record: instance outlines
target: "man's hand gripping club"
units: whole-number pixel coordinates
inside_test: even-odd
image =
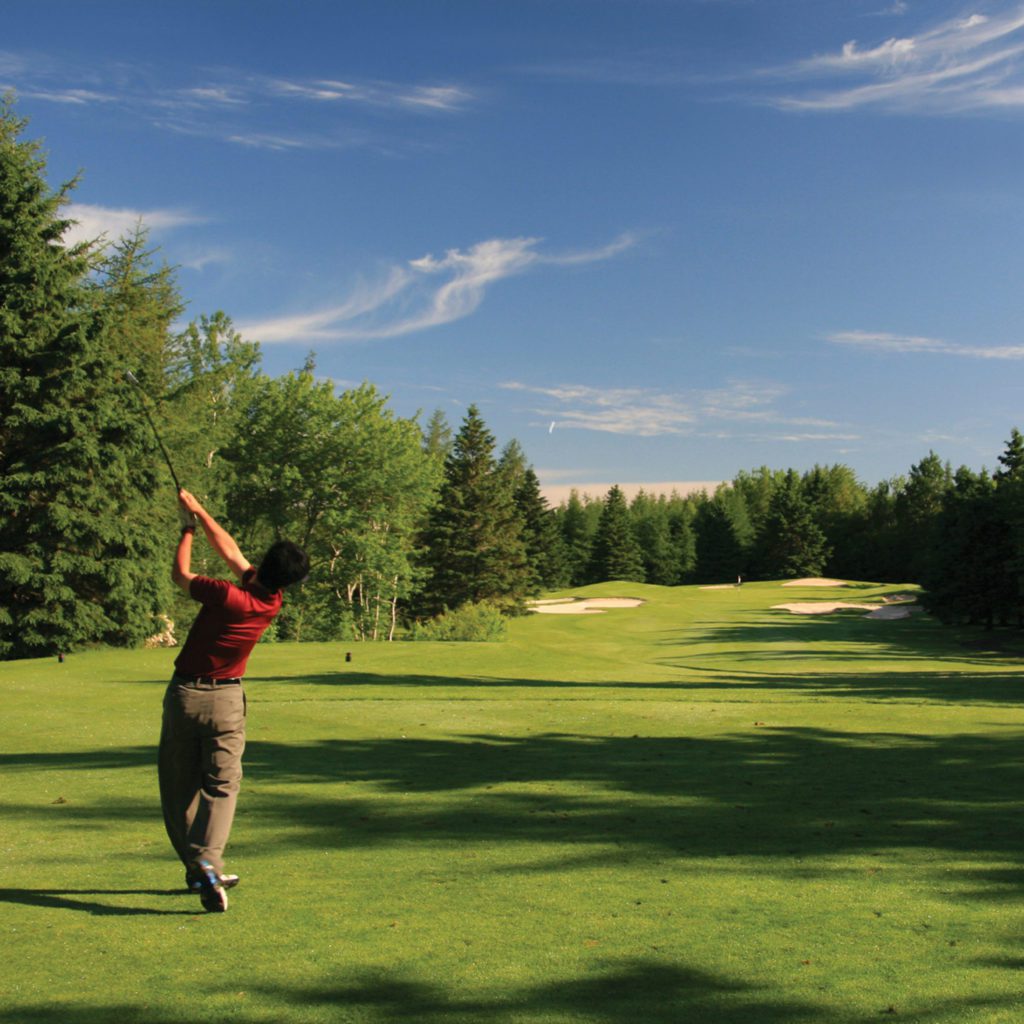
[[[182,489],[178,493],[179,513],[183,525],[171,573],[173,582],[187,593],[191,580],[197,575],[190,570],[192,539],[197,522],[201,524],[211,546],[240,581],[251,566],[230,534],[220,526],[191,493]]]

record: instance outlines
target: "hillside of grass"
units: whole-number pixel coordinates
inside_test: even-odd
[[[812,617],[772,609],[792,600],[879,601],[908,587],[785,588],[769,582],[719,590],[614,583],[565,593],[640,598],[643,606],[583,616],[532,614],[512,622],[506,643],[262,644],[250,660],[247,768],[227,865],[243,877],[226,915],[207,915],[186,892],[162,828],[154,762],[162,697],[174,651],[93,651],[66,659],[0,663],[0,936],[0,1024],[151,1024],[291,1022],[605,1024],[858,1022],[892,1017],[924,1022],[1024,1020],[1018,910],[1024,846],[1018,797],[1022,781],[1024,664],[1011,636],[948,631],[924,616],[881,622],[853,609]]]

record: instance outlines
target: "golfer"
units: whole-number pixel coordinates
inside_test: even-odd
[[[182,488],[178,496],[183,525],[172,569],[172,580],[202,605],[175,664],[175,671],[164,697],[159,754],[159,783],[165,825],[173,847],[186,868],[186,885],[198,893],[207,911],[227,910],[227,890],[238,883],[238,876],[224,873],[223,853],[231,828],[242,775],[246,705],[242,682],[249,653],[282,606],[282,589],[305,578],[310,564],[304,551],[289,541],[278,541],[270,547],[257,569],[252,567],[228,532],[219,525],[194,496]],[[191,545],[198,520],[212,547],[238,579],[238,584],[191,573]]]

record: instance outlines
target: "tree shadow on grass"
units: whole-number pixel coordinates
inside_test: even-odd
[[[572,693],[571,699],[634,699],[641,693],[678,693],[682,698],[699,691],[723,691],[745,701],[753,691],[791,692],[796,696],[841,696],[883,700],[923,700],[946,703],[1016,704],[1024,701],[1024,672],[1018,661],[1006,660],[1007,671],[978,673],[953,668],[949,671],[799,671],[799,662],[813,658],[813,653],[773,654],[752,653],[747,661],[777,662],[780,671],[750,670],[735,667],[742,659],[731,653],[722,655],[697,653],[661,658],[658,663],[667,669],[667,678],[652,681],[598,680],[585,682],[539,678],[440,676],[406,674],[393,676],[363,672],[322,673],[297,677],[267,677],[264,682],[330,687],[338,691],[326,699],[336,701],[373,699],[359,691],[370,687],[420,691],[426,699],[438,699],[440,689],[446,701],[493,700],[499,688],[518,689],[545,699],[538,691],[551,691],[561,700]],[[250,704],[274,703],[277,698],[261,699],[257,683],[250,692]],[[727,662],[726,668],[715,667],[719,659]],[[856,666],[856,658],[851,657],[843,663]]]
[[[315,988],[292,990],[268,990],[268,995],[302,1007],[336,1006],[371,1011],[368,1019],[385,1024],[414,1021],[418,1024],[474,1024],[481,1021],[565,1020],[566,1016],[602,1024],[676,1024],[687,1021],[718,1024],[790,1024],[810,1020],[827,1020],[812,1005],[774,998],[752,985],[726,980],[703,970],[637,958],[631,961],[596,963],[583,975],[513,991],[506,996],[466,997],[426,982],[406,980],[386,974]]]
[[[572,1020],[601,1024],[803,1024],[854,1024],[873,1017],[903,1013],[919,1024],[957,1021],[978,1010],[997,1011],[1016,1004],[1016,997],[945,998],[911,1008],[893,1006],[882,990],[876,1007],[865,1010],[836,1011],[810,1002],[774,995],[767,989],[688,966],[638,958],[632,960],[595,962],[578,975],[513,989],[503,994],[466,994],[391,971],[380,971],[313,986],[246,985],[246,979],[232,979],[231,992],[242,986],[265,1003],[262,1011],[229,1013],[234,1024],[251,1024],[272,1019],[285,1023],[311,1020],[369,1024],[525,1024]],[[147,1006],[124,1004],[88,1007],[39,1005],[0,1010],[0,1024],[211,1024],[225,1018],[223,1003],[205,1006],[198,999],[188,1014],[164,1012],[154,1000]]]
[[[575,844],[581,858],[614,860],[616,850],[687,856],[779,858],[793,870],[803,870],[818,857],[898,850],[945,850],[976,859],[976,895],[1007,893],[1007,883],[982,858],[998,859],[1000,871],[1024,864],[1024,833],[1018,802],[1024,783],[1020,729],[946,735],[793,727],[785,725],[786,704],[775,704],[767,720],[725,735],[627,735],[550,732],[522,735],[417,736],[414,720],[401,735],[353,739],[331,736],[301,744],[251,739],[244,759],[249,783],[242,803],[258,819],[283,825],[282,843],[324,848],[359,848],[406,842],[519,845]],[[90,802],[7,806],[4,813],[76,827],[100,827],[115,813],[158,822],[157,804],[110,799]],[[44,755],[8,755],[7,764],[68,768],[110,767],[108,752]],[[353,783],[357,788],[326,791],[319,783]],[[124,767],[135,767],[135,751],[125,751]],[[557,708],[547,712],[550,721],[561,716]],[[852,711],[838,707],[836,721]]]
[[[572,1019],[604,1024],[797,1024],[804,1021],[839,1021],[807,1004],[774,998],[766,991],[691,968],[643,960],[597,965],[587,975],[531,986],[499,995],[472,996],[451,991],[442,986],[383,971],[313,987],[277,987],[258,983],[249,990],[277,1009],[276,1019],[283,1022],[312,1019],[365,1022],[369,1024],[477,1024],[482,1021],[504,1024]],[[0,1012],[0,1024],[178,1024],[198,1024],[219,1018],[198,1005],[188,1017],[164,1014],[157,1006],[26,1007]],[[242,1013],[229,1017],[238,1024],[249,1024],[269,1018]],[[238,979],[232,987],[246,984]]]
[[[697,659],[669,659],[664,663],[690,670],[691,678],[668,687],[683,692],[729,692],[738,697],[765,692],[774,693],[790,692],[801,697],[844,697],[878,701],[908,701],[965,705],[1018,705],[1024,702],[1024,672],[976,673],[962,671],[846,672],[831,670],[826,672],[789,670],[776,672],[743,670],[732,667],[718,669],[706,664],[710,659],[704,656]]]
[[[720,656],[736,660],[767,657],[778,647],[787,648],[783,656],[821,659],[821,644],[846,645],[845,657],[856,659],[865,648],[875,657],[898,663],[940,660],[951,664],[982,666],[1004,658],[1008,666],[1017,664],[1024,650],[1024,637],[1019,630],[1004,630],[986,634],[974,629],[945,626],[921,614],[899,620],[869,619],[864,611],[849,609],[817,614],[798,614],[779,609],[762,609],[751,614],[746,620],[736,617],[725,623],[719,618],[688,623],[675,630],[666,632],[657,643],[661,647],[689,648],[695,645],[732,645],[733,649]],[[838,651],[828,656],[840,662],[845,653]]]
[[[0,771],[24,770],[29,771],[42,771],[75,769],[104,770],[128,769],[141,767],[156,768],[157,748],[155,740],[152,745],[125,746],[114,749],[96,749],[73,751],[37,751],[14,753],[0,753]]]
[[[242,805],[260,821],[280,827],[279,843],[314,848],[371,848],[399,843],[496,844],[522,851],[523,870],[533,870],[531,848],[573,845],[576,863],[617,863],[626,855],[773,859],[772,871],[802,873],[829,870],[830,858],[851,854],[879,855],[924,850],[947,851],[975,863],[958,874],[969,886],[959,898],[1016,898],[1017,869],[1024,866],[1024,830],[1018,800],[1024,785],[1021,730],[995,727],[984,733],[950,734],[843,731],[842,719],[856,710],[836,706],[834,729],[787,727],[785,703],[750,711],[772,716],[726,735],[629,735],[541,732],[531,735],[418,736],[414,719],[401,735],[348,739],[334,735],[304,743],[249,742],[245,760],[249,782]],[[82,804],[7,806],[6,813],[73,827],[100,827],[114,813],[158,820],[157,805],[111,798]],[[94,756],[109,767],[109,753],[74,752],[43,757],[46,766],[89,769]],[[127,750],[123,765],[134,767],[135,753]],[[557,708],[545,712],[553,722],[563,713]],[[9,754],[8,765],[24,758]]]
[[[0,903],[11,903],[34,907],[85,912],[95,916],[195,916],[196,911],[155,909],[148,907],[130,907],[78,898],[84,896],[114,897],[119,896],[149,896],[153,897],[184,896],[184,890],[136,889],[37,889],[1,888],[0,893]]]
[[[765,858],[775,872],[808,875],[830,870],[831,857],[945,850],[973,861],[977,869],[960,874],[976,888],[962,899],[1007,892],[1004,878],[986,874],[985,857],[1000,864],[1021,865],[1024,842],[1018,795],[1024,785],[1020,733],[939,736],[893,733],[850,733],[752,722],[746,732],[714,737],[608,736],[551,733],[525,737],[471,735],[456,739],[401,737],[352,741],[332,738],[300,746],[253,741],[248,754],[250,777],[264,784],[285,784],[288,792],[258,791],[255,814],[287,827],[280,841],[318,848],[358,848],[410,842],[522,846],[526,863],[529,845],[568,844],[590,863],[616,863],[626,853],[713,858]],[[359,782],[370,789],[327,792],[308,783]]]

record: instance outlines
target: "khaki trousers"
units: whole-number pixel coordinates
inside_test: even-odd
[[[187,684],[173,678],[165,693],[158,762],[160,793],[165,825],[170,841],[183,864],[188,868],[199,858],[207,858],[218,872],[224,872],[223,853],[231,830],[242,774],[241,760],[245,744],[245,697],[241,683],[222,686],[201,683]]]

